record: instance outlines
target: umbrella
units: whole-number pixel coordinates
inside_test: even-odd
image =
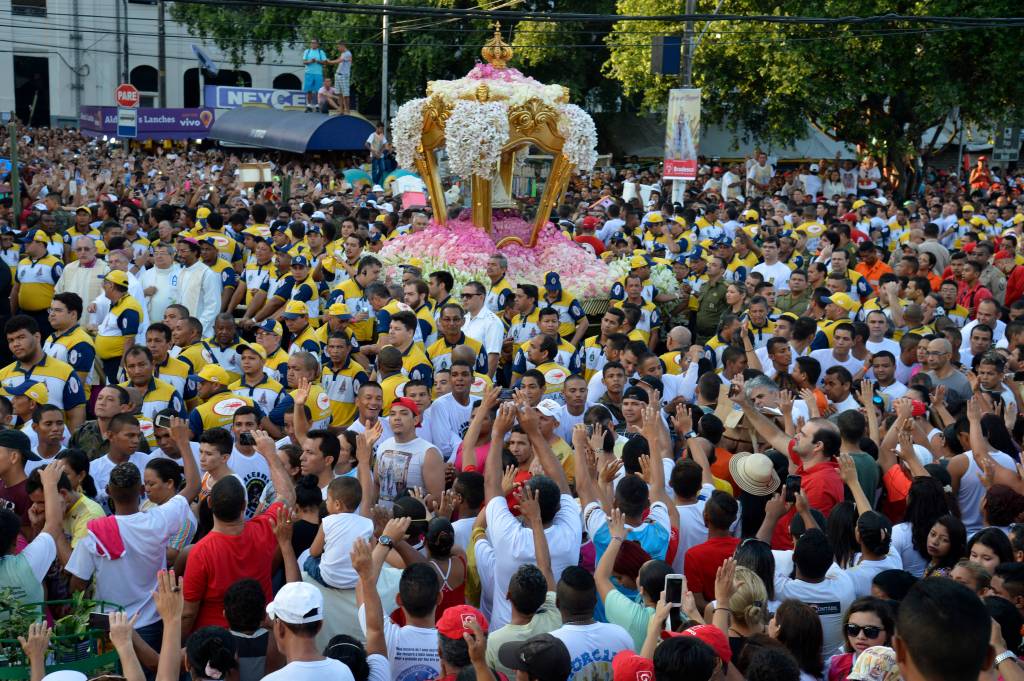
[[[385,189],[389,189],[393,181],[404,176],[413,176],[418,178],[418,175],[412,171],[404,169],[398,169],[388,174],[385,179],[383,185]]]
[[[362,170],[358,169],[347,169],[343,171],[343,175],[346,182],[354,187],[360,184],[372,185],[372,180],[369,174]]]

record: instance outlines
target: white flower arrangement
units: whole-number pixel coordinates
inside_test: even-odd
[[[509,137],[508,108],[504,102],[488,102],[482,103],[460,100],[453,107],[445,127],[446,145],[450,171],[466,179],[472,175],[488,179],[492,178],[497,170],[502,148]]]
[[[526,79],[516,82],[506,82],[495,79],[478,79],[465,77],[457,80],[447,81],[433,81],[432,93],[439,96],[450,106],[463,99],[474,99],[480,85],[485,84],[489,91],[489,100],[500,100],[512,107],[521,105],[532,99],[536,99],[549,106],[556,107],[564,97],[564,91],[561,85],[545,85],[531,79]]]
[[[571,104],[566,104],[559,107],[561,113],[558,123],[559,132],[566,139],[562,152],[576,168],[579,173],[588,173],[594,168],[597,158],[596,148],[597,140],[596,128],[591,116],[578,106]]]
[[[392,121],[392,140],[398,165],[403,168],[410,169],[414,168],[423,127],[423,110],[427,100],[423,98],[410,100],[401,106]]]

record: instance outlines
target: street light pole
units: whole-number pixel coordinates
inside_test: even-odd
[[[382,49],[381,90],[381,121],[386,127],[388,116],[388,76],[389,30],[390,18],[386,11],[382,16]],[[383,4],[385,8],[389,5],[389,0],[383,0]]]

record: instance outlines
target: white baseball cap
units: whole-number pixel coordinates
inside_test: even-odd
[[[325,213],[322,211],[316,211],[311,215],[311,220],[327,220]]]
[[[556,417],[561,408],[558,402],[549,398],[541,401],[536,408],[544,415],[550,417]]]
[[[266,606],[266,611],[270,619],[277,619],[290,624],[306,624],[323,620],[323,597],[320,591],[314,586],[305,582],[291,582],[282,587],[278,592],[273,601]]]

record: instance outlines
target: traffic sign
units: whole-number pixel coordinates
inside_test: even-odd
[[[138,89],[133,85],[126,83],[121,83],[115,90],[115,99],[116,103],[119,107],[130,108],[135,108],[139,106],[140,97]]]
[[[117,119],[117,137],[122,138],[137,138],[138,134],[138,109],[129,107],[119,107]]]

